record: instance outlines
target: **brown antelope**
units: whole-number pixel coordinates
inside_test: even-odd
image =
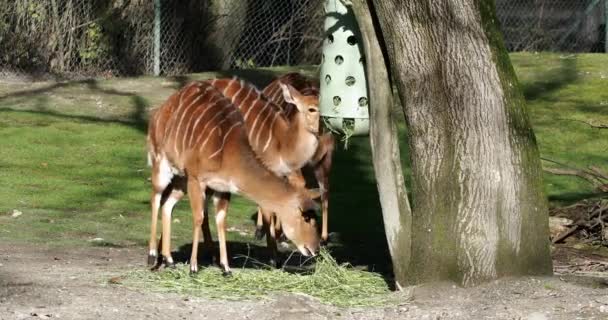
[[[285,100],[296,106],[299,112],[294,112],[289,120],[280,107],[266,97],[253,85],[234,77],[233,78],[206,80],[219,90],[237,106],[243,115],[245,126],[250,144],[262,163],[279,177],[286,177],[296,188],[305,188],[303,179],[298,171],[313,158],[318,146],[317,136],[319,125],[318,96],[304,96],[288,84],[280,85],[282,95]],[[266,237],[272,256],[276,257],[276,246],[275,237]],[[273,212],[264,212],[260,207],[257,214],[270,217]],[[270,259],[272,265],[275,259]],[[293,172],[299,173],[294,177]]]
[[[335,144],[335,140],[333,134],[328,131],[320,135],[317,149],[312,159],[306,164],[314,173],[321,192],[322,216],[322,226],[321,239],[326,242],[328,238],[328,207],[329,185],[329,178],[332,162],[332,157]],[[281,88],[281,84],[288,84],[300,92],[303,96],[308,97],[308,101],[317,101],[318,107],[319,85],[297,72],[292,72],[277,78],[264,88],[263,94],[278,105],[283,111],[285,115],[290,122],[296,121],[296,114],[303,108],[298,107],[286,100]],[[258,209],[256,237],[261,239],[263,225],[262,212]],[[318,129],[320,126],[319,116],[315,117],[306,117],[307,125],[312,127],[315,123]],[[300,172],[296,172],[292,180],[292,184],[298,181],[303,181],[303,170]],[[280,224],[271,221],[270,229],[275,233],[274,228],[278,228]]]
[[[233,104],[214,87],[205,82],[195,82],[189,84],[174,94],[159,108],[153,114],[150,119],[147,138],[148,158],[152,168],[152,182],[153,190],[151,199],[152,219],[149,247],[149,260],[155,261],[157,253],[156,226],[161,199],[165,195],[166,199],[162,208],[162,256],[166,266],[173,266],[170,247],[172,209],[187,191],[192,209],[193,221],[193,241],[190,262],[190,272],[198,272],[197,257],[201,226],[207,214],[204,209],[205,190],[209,188],[221,193],[216,216],[218,239],[220,246],[220,264],[225,275],[230,275],[226,246],[226,210],[230,193],[241,193],[269,212],[274,212],[280,218],[284,232],[289,239],[293,241],[303,255],[315,254],[320,245],[314,217],[308,213],[316,205],[305,189],[297,189],[269,170],[261,163],[249,144],[244,126],[243,116]],[[259,139],[268,140],[270,136],[268,132]]]

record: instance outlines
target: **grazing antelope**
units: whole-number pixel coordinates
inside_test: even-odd
[[[284,99],[297,107],[299,112],[294,112],[289,120],[280,107],[266,97],[252,84],[234,77],[230,78],[207,80],[206,82],[211,84],[228,97],[243,115],[245,126],[250,145],[263,164],[279,177],[287,177],[294,187],[305,188],[305,183],[298,171],[311,160],[318,148],[318,141],[317,137],[319,125],[318,96],[305,96],[288,84],[281,84],[280,88]],[[276,258],[276,247],[275,236],[267,238],[272,257]],[[259,208],[258,215],[269,217],[273,216],[273,212],[267,212]],[[280,216],[275,224],[279,226]],[[275,259],[271,259],[273,265]],[[294,172],[299,173],[294,176]]]
[[[306,164],[314,173],[321,192],[322,222],[321,240],[327,241],[328,237],[328,208],[329,186],[329,179],[332,162],[332,157],[335,144],[335,140],[333,134],[328,131],[318,135],[318,147],[312,159]],[[290,85],[301,93],[309,101],[316,101],[314,107],[318,109],[319,85],[301,74],[296,72],[292,72],[277,78],[264,88],[263,94],[278,105],[283,111],[285,115],[290,122],[297,121],[295,117],[302,108],[295,105],[287,100],[282,92],[281,84],[286,84]],[[261,239],[263,225],[262,212],[258,210],[256,237]],[[319,116],[313,117],[305,113],[307,125],[311,127],[315,125],[320,128],[320,120]],[[295,172],[292,182],[303,181],[303,175],[304,169],[300,172]],[[270,230],[280,225],[271,222]]]
[[[152,219],[149,247],[149,261],[155,261],[157,256],[156,229],[159,208],[164,194],[166,199],[162,208],[162,256],[166,266],[173,266],[170,247],[171,231],[171,215],[173,206],[188,192],[193,218],[193,241],[190,262],[190,272],[198,272],[197,257],[201,226],[207,215],[203,206],[206,188],[210,188],[220,193],[216,214],[216,221],[220,251],[220,264],[225,275],[230,275],[226,246],[226,211],[231,193],[240,193],[256,203],[266,211],[275,213],[280,218],[285,235],[292,240],[303,255],[314,255],[320,246],[314,215],[309,214],[316,206],[305,189],[296,188],[266,168],[257,157],[249,144],[243,116],[234,105],[209,83],[195,82],[189,84],[171,96],[161,107],[154,111],[149,123],[147,139],[148,158],[152,168],[152,182],[153,190],[151,199]]]

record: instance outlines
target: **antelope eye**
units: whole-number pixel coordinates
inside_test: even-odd
[[[317,109],[313,108],[309,108],[308,111],[308,112],[313,113],[317,112]]]

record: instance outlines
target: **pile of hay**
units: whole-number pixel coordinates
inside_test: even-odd
[[[133,271],[125,275],[121,282],[125,286],[161,292],[172,292],[212,298],[231,299],[238,299],[263,298],[275,293],[293,293],[304,294],[317,298],[320,302],[342,307],[365,306],[377,306],[397,303],[397,295],[392,294],[385,280],[379,274],[370,272],[357,270],[347,265],[340,265],[325,251],[321,251],[315,262],[314,269],[308,274],[291,273],[281,269],[233,269],[233,276],[227,278],[222,276],[219,267],[210,267],[201,269],[198,274],[190,275],[188,265],[178,264],[177,269],[168,269],[158,272],[153,272],[146,270]]]

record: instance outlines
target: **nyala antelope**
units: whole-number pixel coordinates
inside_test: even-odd
[[[216,221],[220,254],[220,264],[225,275],[230,275],[226,246],[226,213],[230,193],[239,193],[257,203],[264,211],[273,212],[279,217],[283,231],[304,256],[313,255],[318,251],[320,241],[318,236],[314,212],[316,205],[305,188],[297,188],[270,171],[254,152],[250,145],[243,115],[222,93],[209,83],[195,82],[189,84],[174,94],[160,107],[154,111],[150,119],[147,138],[148,158],[152,168],[152,184],[153,190],[151,198],[152,218],[148,262],[155,263],[157,259],[156,224],[162,199],[162,258],[166,266],[172,266],[174,262],[171,256],[171,215],[174,205],[187,193],[190,201],[193,219],[193,239],[190,263],[190,272],[198,272],[197,257],[201,226],[208,213],[204,210],[205,192],[208,187],[220,194],[216,214]],[[271,132],[259,132],[256,138],[265,143],[271,139]]]
[[[305,188],[304,179],[298,171],[313,158],[318,149],[318,133],[319,125],[318,96],[314,95],[308,96],[302,94],[288,84],[280,84],[280,91],[283,99],[297,108],[297,112],[290,113],[288,118],[286,113],[275,103],[262,94],[254,85],[234,77],[233,78],[206,80],[228,98],[240,111],[244,119],[245,127],[250,145],[263,164],[278,176],[286,178],[295,188]],[[277,254],[275,228],[270,227],[270,234],[267,238],[268,247],[271,251],[271,264],[275,264]],[[277,226],[281,223],[279,217],[259,206],[258,215],[266,217]],[[310,191],[312,195],[315,191]]]
[[[289,85],[297,90],[301,95],[303,101],[315,102],[316,116],[312,116],[305,111],[303,114],[309,127],[316,127],[315,131],[319,132],[319,128],[324,128],[320,124],[320,118],[318,114],[319,85],[297,72],[292,72],[277,78],[266,86],[263,90],[263,94],[278,105],[283,111],[288,121],[292,123],[298,120],[298,114],[304,109],[288,100],[282,92],[282,85]],[[305,166],[306,168],[301,171],[296,169],[290,178],[293,184],[304,183],[303,172],[312,169],[320,189],[321,195],[322,223],[321,240],[328,241],[328,213],[329,179],[335,142],[333,134],[328,131],[318,133],[318,146],[313,156]],[[259,238],[263,237],[263,215],[261,210],[258,210],[257,220],[256,237]],[[279,234],[280,224],[276,221],[276,217],[272,217],[269,229],[271,235]]]

